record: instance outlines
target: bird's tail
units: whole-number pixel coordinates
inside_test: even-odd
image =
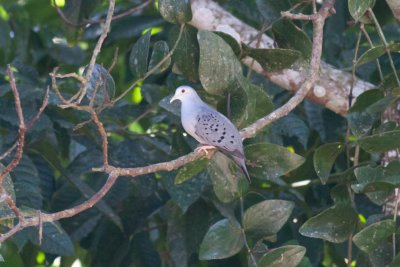
[[[235,157],[235,155],[233,158],[234,160],[239,166],[250,183],[251,183],[251,179],[246,167],[244,158]]]

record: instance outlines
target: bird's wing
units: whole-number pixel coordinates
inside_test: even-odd
[[[200,140],[205,144],[214,146],[235,156],[240,158],[244,158],[243,151],[243,147],[241,138],[237,129],[230,120],[220,113],[210,108],[205,107],[197,114],[196,118],[195,133]]]

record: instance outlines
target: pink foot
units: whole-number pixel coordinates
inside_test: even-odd
[[[204,151],[205,151],[206,154],[208,154],[208,151],[207,150],[211,149],[215,149],[215,146],[209,145],[202,145],[198,146],[195,150],[195,152]]]

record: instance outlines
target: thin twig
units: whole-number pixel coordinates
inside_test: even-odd
[[[10,65],[7,65],[7,73],[9,77],[10,81],[9,82],[14,96],[15,106],[18,117],[18,121],[19,127],[17,145],[17,149],[13,159],[3,170],[0,174],[0,186],[2,186],[5,176],[11,172],[19,163],[22,157],[26,131],[26,128],[22,108],[19,93],[17,89],[14,75]]]
[[[73,100],[77,99],[77,103],[80,103],[86,94],[88,82],[90,81],[94,70],[94,66],[96,62],[98,56],[101,50],[103,43],[107,36],[110,29],[111,22],[114,11],[115,5],[115,0],[109,0],[109,6],[107,14],[106,20],[103,27],[102,32],[96,45],[93,51],[91,59],[89,65],[88,65],[86,74],[84,78],[84,81],[78,93],[69,100],[71,101],[75,101]]]

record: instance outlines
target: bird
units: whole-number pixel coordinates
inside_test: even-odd
[[[186,85],[182,85],[177,88],[174,95],[170,100],[170,104],[178,99],[181,103],[181,123],[186,132],[199,142],[200,146],[195,151],[207,151],[207,149],[217,149],[223,152],[232,158],[242,170],[247,179],[251,182],[250,176],[245,165],[245,159],[242,140],[238,130],[234,124],[225,116],[204,102],[203,101],[192,87]]]

